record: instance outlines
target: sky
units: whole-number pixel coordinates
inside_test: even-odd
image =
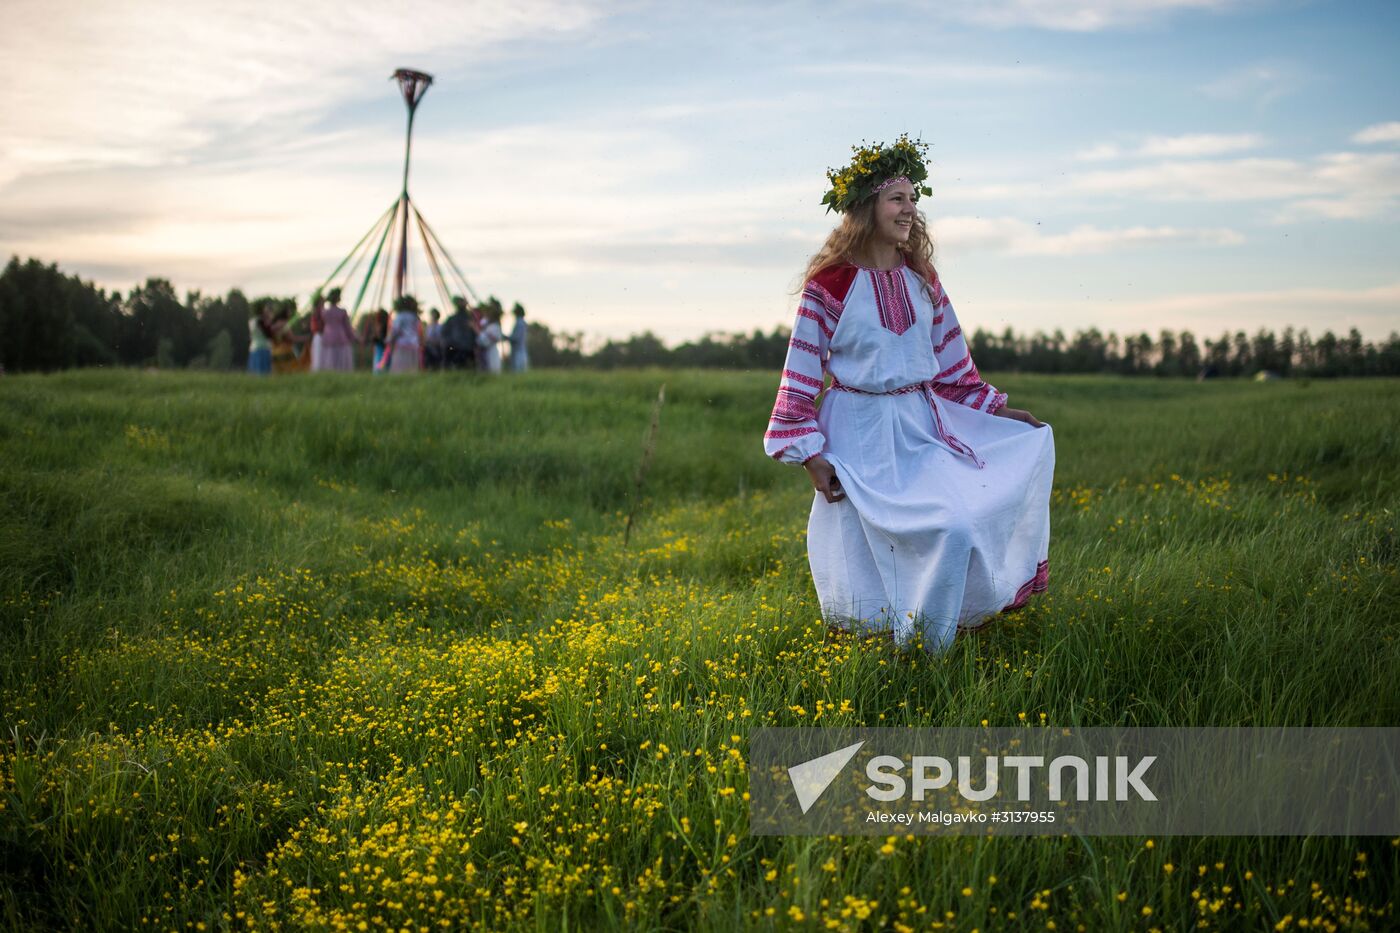
[[[122,292],[156,275],[185,290],[306,296],[326,278],[400,192],[407,111],[390,73],[410,67],[435,76],[416,113],[408,190],[477,293],[524,304],[531,319],[596,340],[650,330],[672,344],[704,334],[791,325],[801,272],[837,219],[821,205],[827,169],[847,163],[852,145],[910,134],[931,144],[926,216],[936,243],[936,267],[967,329],[1149,331],[1358,330],[1374,341],[1400,328],[1400,2],[1287,0],[947,0],[925,3],[594,3],[585,0],[419,0],[412,4],[303,0],[293,4],[231,0],[6,0],[0,48],[0,254],[35,258]],[[424,304],[437,304],[420,257],[411,256]]]

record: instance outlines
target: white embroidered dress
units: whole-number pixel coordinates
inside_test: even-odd
[[[499,345],[503,338],[502,330],[498,322],[492,321],[483,326],[477,340],[478,347],[482,348],[484,368],[488,373],[499,374],[502,370],[502,362]]]
[[[947,648],[960,628],[974,628],[1002,610],[1017,607],[1048,585],[1049,500],[1055,459],[1052,431],[993,414],[1007,398],[979,377],[952,307],[936,276],[930,290],[912,269],[875,270],[844,264],[824,269],[804,287],[765,444],[768,455],[798,465],[820,453],[833,465],[846,497],[832,504],[816,492],[808,524],[809,561],[824,616],[868,630],[890,630],[901,645],[917,638],[931,652]],[[816,411],[816,398],[828,373],[833,381]]]
[[[421,367],[421,346],[419,334],[421,322],[416,312],[403,310],[395,312],[388,337],[390,357],[389,372],[417,372]]]

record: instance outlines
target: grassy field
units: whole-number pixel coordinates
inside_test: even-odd
[[[243,377],[130,371],[0,379],[0,711],[0,923],[14,929],[451,929],[461,927],[686,929],[1395,929],[1400,840],[1388,838],[774,838],[746,834],[746,737],[759,725],[1393,725],[1400,723],[1397,512],[1400,507],[1400,382],[1230,383],[1009,376],[995,382],[1056,429],[1050,592],[937,657],[824,641],[803,544],[811,491],[801,471],[765,460],[760,447],[776,374],[540,372],[517,378]],[[641,502],[630,496],[654,397],[667,384],[660,434]],[[620,532],[634,505],[637,524],[625,549]]]

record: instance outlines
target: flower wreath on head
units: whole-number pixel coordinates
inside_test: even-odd
[[[890,147],[880,143],[852,147],[854,157],[850,164],[840,169],[828,169],[827,176],[832,186],[825,194],[821,203],[826,204],[829,211],[842,213],[859,204],[900,178],[907,179],[914,187],[916,200],[920,194],[932,195],[931,189],[921,184],[928,177],[925,160],[929,145],[921,141],[911,140],[903,133]]]

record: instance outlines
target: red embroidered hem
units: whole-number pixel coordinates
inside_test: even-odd
[[[1005,613],[1024,607],[1032,595],[1046,591],[1048,587],[1048,560],[1039,563],[1035,575],[1019,588],[1012,602],[1003,608],[1000,612]],[[977,623],[969,625],[959,625],[957,629],[958,633],[967,632],[975,632],[983,629],[996,619],[997,615],[992,615]]]

